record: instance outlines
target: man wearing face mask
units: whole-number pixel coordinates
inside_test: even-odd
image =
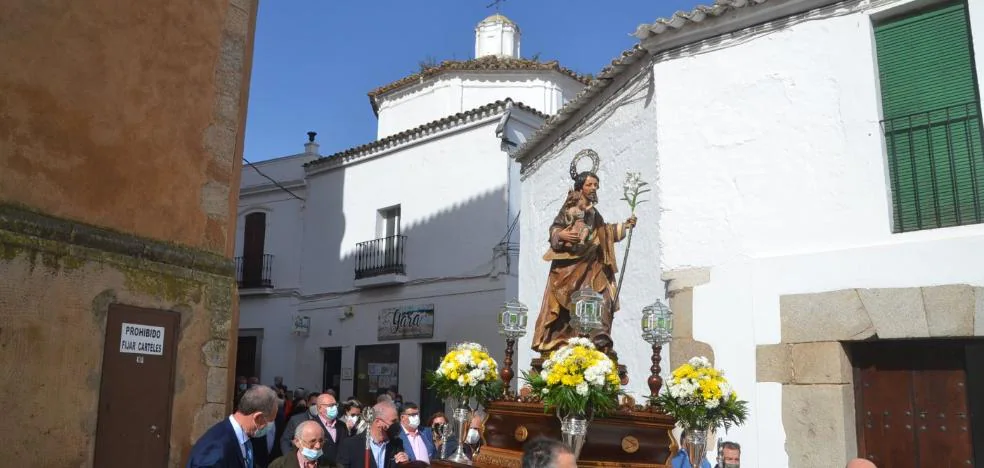
[[[480,410],[474,412],[470,422],[470,426],[465,439],[465,453],[469,458],[473,458],[475,453],[479,452],[481,445],[481,432],[482,424],[485,418],[485,413]]]
[[[334,396],[328,393],[319,394],[308,412],[296,415],[289,421],[284,433],[281,437],[280,444],[282,452],[286,453],[293,448],[291,436],[303,421],[314,421],[321,425],[325,433],[323,449],[324,453],[323,458],[331,464],[336,462],[338,448],[341,443],[349,434],[344,424],[337,423],[338,411],[338,406]]]
[[[297,449],[275,460],[268,468],[311,468],[330,467],[335,466],[324,458],[322,449],[325,441],[323,428],[315,421],[304,421],[295,429],[294,444]]]
[[[358,435],[347,438],[339,449],[338,458],[338,464],[343,468],[395,468],[396,464],[409,463],[409,457],[404,451],[404,447],[400,436],[401,428],[396,407],[392,402],[386,401],[375,404],[373,408],[373,419],[366,431]],[[367,451],[367,436],[368,438],[368,454]],[[368,455],[368,464],[365,463]]]
[[[420,428],[420,414],[418,406],[414,403],[408,402],[403,405],[400,421],[402,428],[400,435],[403,445],[411,461],[419,461],[430,464],[430,460],[434,459],[437,453],[433,440],[433,435],[430,428]]]
[[[264,438],[272,428],[277,411],[277,399],[274,390],[265,386],[254,386],[245,391],[234,414],[214,425],[200,437],[193,447],[186,468],[256,468],[250,438]]]

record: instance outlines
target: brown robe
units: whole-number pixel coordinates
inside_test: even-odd
[[[585,211],[584,221],[593,232],[587,242],[571,247],[561,244],[558,234],[569,227],[563,207],[550,228],[550,248],[543,258],[552,262],[532,342],[532,349],[544,356],[566,343],[567,339],[576,336],[578,332],[569,324],[573,306],[570,295],[586,284],[604,297],[605,302],[602,308],[602,329],[593,331],[593,339],[603,335],[610,342],[613,313],[618,310],[618,302],[611,306],[615,292],[617,267],[614,244],[626,236],[624,223],[607,224],[593,205]]]

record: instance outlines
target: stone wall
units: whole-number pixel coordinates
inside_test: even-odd
[[[781,343],[757,346],[757,381],[782,383],[782,420],[786,435],[786,448],[790,466],[803,467],[842,466],[857,453],[853,369],[843,343],[870,339],[945,338],[980,336],[984,323],[984,288],[960,284],[908,288],[850,289],[808,294],[787,295],[780,297]]]
[[[257,0],[209,0],[194,2],[47,1],[11,0],[0,5],[0,141],[0,404],[12,413],[0,430],[0,460],[17,460],[25,466],[92,466],[106,317],[111,303],[176,311],[181,316],[170,434],[170,467],[181,467],[194,439],[231,410],[231,368],[238,318],[233,265],[234,230]]]
[[[673,340],[669,346],[669,356],[670,370],[674,369],[696,356],[706,356],[713,364],[714,360],[714,351],[709,344],[695,340],[693,334],[693,288],[710,282],[710,270],[706,268],[694,268],[663,272],[662,278],[666,283],[669,306],[673,313],[674,324],[673,333]]]

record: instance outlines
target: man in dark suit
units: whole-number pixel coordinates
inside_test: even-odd
[[[404,448],[408,456],[411,461],[420,461],[429,464],[431,460],[437,458],[437,450],[433,438],[433,434],[430,428],[426,427],[420,427],[420,415],[419,408],[414,402],[408,402],[403,405],[401,413],[400,422],[402,429],[400,432],[400,437]]]
[[[214,425],[200,437],[193,447],[186,468],[256,468],[251,437],[264,438],[268,432],[272,430],[277,411],[277,399],[274,390],[265,386],[254,386],[245,391],[234,414]]]
[[[296,415],[288,422],[279,441],[280,451],[285,454],[296,448],[293,443],[296,428],[305,421],[317,421],[322,427],[325,433],[322,458],[331,464],[336,464],[338,448],[343,441],[348,435],[348,431],[345,425],[337,421],[339,413],[339,408],[335,397],[327,392],[318,396],[311,411]]]
[[[391,401],[385,401],[376,404],[373,408],[373,418],[367,430],[356,436],[346,438],[339,449],[337,462],[343,468],[395,468],[397,464],[408,463],[410,459],[405,452],[400,437],[401,426],[398,420],[396,407]],[[367,437],[369,450],[369,462],[367,467],[365,463]]]

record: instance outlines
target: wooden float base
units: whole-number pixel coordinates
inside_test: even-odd
[[[620,410],[614,414],[590,422],[586,439],[577,463],[579,467],[612,468],[632,468],[669,467],[672,456],[679,450],[671,435],[675,422],[671,417],[657,412]],[[522,445],[538,436],[544,436],[562,441],[559,421],[555,414],[544,413],[543,404],[514,401],[498,401],[490,403],[487,409],[488,417],[484,424],[483,443],[471,466],[481,468],[521,468]],[[445,468],[460,468],[466,466],[442,460],[433,460],[432,465]]]

